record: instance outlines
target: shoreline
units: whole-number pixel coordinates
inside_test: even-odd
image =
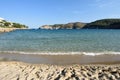
[[[65,65],[80,64],[82,65],[87,64],[120,64],[120,55],[116,54],[118,55],[107,55],[109,54],[105,55],[98,55],[94,56],[84,55],[45,55],[41,54],[43,55],[37,54],[25,54],[9,53],[0,53],[0,60],[3,61],[18,61],[27,63],[38,64],[44,64],[59,65]]]
[[[16,30],[18,30],[21,29],[19,30],[26,29],[28,28],[1,28],[0,26],[0,33],[13,31]]]

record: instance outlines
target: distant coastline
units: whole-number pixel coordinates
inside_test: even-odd
[[[64,24],[60,24],[48,25],[44,25],[38,28],[41,29],[120,29],[120,19],[114,19],[116,18],[112,19],[103,19],[94,21],[89,23],[77,22],[70,23]]]
[[[0,33],[13,31],[16,30],[21,29],[19,30],[28,29],[26,28],[0,28]]]
[[[56,29],[120,29],[120,19],[118,18],[113,18],[109,19],[102,19],[94,21],[89,23],[81,22],[73,22],[65,24],[55,24],[51,25],[47,24],[39,27],[38,29],[51,29],[49,30]],[[1,18],[0,19],[0,32],[8,32],[18,29],[28,29],[28,26],[27,26],[23,24],[12,22],[6,21],[5,19]]]

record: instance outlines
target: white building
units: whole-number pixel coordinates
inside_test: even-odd
[[[6,19],[0,17],[0,22]]]

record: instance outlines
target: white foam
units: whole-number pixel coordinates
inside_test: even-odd
[[[83,55],[92,56],[105,55],[120,55],[120,52],[109,52],[111,51],[107,52],[109,51],[105,52],[28,52],[14,51],[0,51],[0,53],[9,53],[13,54],[11,53],[18,54],[31,54],[44,55]]]

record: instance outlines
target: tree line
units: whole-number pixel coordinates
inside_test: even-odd
[[[0,27],[5,28],[28,28],[28,26],[22,24],[9,22],[5,20],[1,21],[0,22]]]

